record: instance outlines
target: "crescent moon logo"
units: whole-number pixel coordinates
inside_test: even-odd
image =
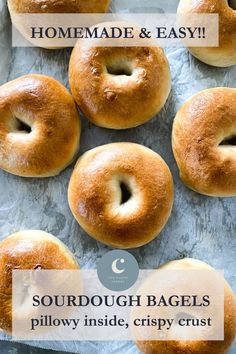
[[[115,260],[114,260],[112,264],[112,271],[117,274],[120,274],[124,272],[126,270],[124,269],[119,269],[117,266],[118,261],[120,261],[120,263],[124,263],[125,261],[122,257],[121,259],[119,258]]]

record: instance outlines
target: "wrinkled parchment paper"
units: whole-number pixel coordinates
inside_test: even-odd
[[[170,63],[173,83],[171,94],[162,112],[150,122],[140,127],[124,131],[113,131],[91,126],[86,119],[82,119],[83,126],[80,150],[78,156],[89,149],[106,143],[122,141],[130,141],[142,144],[159,153],[168,164],[174,176],[175,188],[175,201],[172,215],[166,227],[159,237],[146,246],[131,251],[138,261],[141,268],[154,268],[170,260],[183,257],[193,257],[207,262],[217,269],[224,269],[226,278],[236,291],[235,265],[236,245],[236,198],[211,198],[199,195],[189,190],[181,183],[171,149],[171,131],[173,119],[178,109],[186,99],[199,90],[220,86],[236,87],[236,67],[223,69],[209,67],[196,60],[183,48],[168,48],[166,52]],[[17,177],[0,170],[0,239],[21,229],[41,229],[53,234],[62,240],[75,255],[83,268],[95,268],[98,259],[110,249],[87,236],[71,215],[67,201],[67,186],[73,167],[72,165],[57,177],[44,179],[29,179]],[[0,0],[0,84],[25,74],[34,73],[50,75],[69,87],[67,73],[71,49],[51,51],[38,48],[11,48],[11,24],[5,0]],[[90,354],[108,354],[139,353],[132,342],[93,342],[80,342],[74,343],[68,342],[34,343],[29,344],[51,349]],[[175,12],[179,0],[166,1],[162,0],[113,0],[111,11],[138,12]],[[0,332],[0,339],[11,340],[6,335]],[[230,353],[236,353],[236,346]]]

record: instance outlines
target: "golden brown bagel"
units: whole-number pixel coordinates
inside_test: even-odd
[[[60,48],[61,45],[55,44],[54,40],[50,41],[50,44],[46,41],[36,39],[32,39],[31,28],[33,27],[37,28],[42,26],[42,18],[38,16],[33,18],[26,15],[29,14],[66,14],[89,13],[103,13],[107,11],[109,6],[110,0],[37,0],[8,0],[8,6],[12,22],[14,26],[27,40],[30,43],[34,46],[40,46],[49,49],[55,49]],[[43,18],[45,28],[53,26],[54,20],[53,15]],[[63,21],[61,18],[60,20],[61,26]],[[18,14],[27,14],[21,16]]]
[[[26,177],[46,177],[56,175],[69,165],[74,158],[79,147],[80,133],[80,119],[73,99],[65,87],[55,80],[49,77],[40,75],[27,75],[7,83],[0,87],[0,168],[1,168],[13,174]]]
[[[114,129],[124,129],[134,127],[143,124],[155,116],[165,104],[171,88],[171,81],[169,65],[163,50],[158,47],[120,47],[102,47],[100,41],[88,41],[85,39],[78,41],[72,53],[69,68],[69,78],[72,94],[80,108],[88,119],[93,123],[102,127]],[[99,24],[97,28],[104,26],[104,24]],[[117,25],[114,21],[114,26]]]
[[[236,130],[236,88],[214,88],[199,92],[188,100],[180,109],[175,118],[173,126],[172,141],[173,151],[179,168],[181,180],[190,188],[202,194],[211,196],[224,197],[236,196],[236,148],[235,144]]]
[[[110,1],[111,0],[59,0],[61,1],[55,0],[41,0],[37,1],[33,0],[8,0],[8,4],[9,10],[11,14],[18,13],[102,13],[107,11]]]
[[[57,238],[43,231],[29,230],[25,231],[21,231],[10,236],[0,242],[0,314],[0,328],[7,332],[11,332],[12,322],[12,270],[34,270],[38,269],[47,270],[52,269],[56,270],[71,269],[71,270],[80,268],[74,257],[67,247]]]
[[[223,278],[224,290],[224,341],[209,341],[205,340],[195,341],[181,341],[183,340],[175,341],[170,340],[168,341],[137,341],[136,343],[139,349],[142,354],[217,354],[227,354],[234,342],[236,331],[236,299],[234,294],[228,283]],[[161,269],[170,270],[192,270],[196,269],[203,270],[215,270],[207,264],[198,260],[185,258],[187,259],[172,261],[161,267]],[[153,289],[153,285],[157,279],[159,273],[155,272],[149,276],[151,277],[145,280],[145,285],[149,290]],[[166,283],[168,290],[168,286],[178,291],[179,287],[183,285],[177,279],[176,283]],[[156,307],[156,313],[160,315],[160,309]],[[198,309],[199,313],[200,309]]]
[[[130,248],[142,246],[155,238],[164,227],[170,215],[173,202],[173,183],[171,174],[168,167],[161,157],[151,150],[141,145],[130,143],[114,143],[95,148],[84,154],[78,161],[70,180],[68,193],[69,205],[74,216],[83,229],[91,236],[102,243],[119,248]]]
[[[226,67],[236,65],[236,4],[235,0],[231,0],[231,8],[227,0],[180,0],[178,10],[178,14],[189,14],[194,13],[201,14],[205,13],[214,14],[219,14],[219,47],[194,47],[188,48],[191,53],[197,58],[203,62],[210,65],[218,67]]]

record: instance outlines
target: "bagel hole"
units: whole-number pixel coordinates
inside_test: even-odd
[[[184,312],[180,312],[176,314],[175,318],[175,322],[178,323],[179,323],[179,320],[184,319],[193,319],[197,318],[190,313]]]
[[[31,126],[28,125],[28,124],[17,118],[15,118],[16,120],[16,130],[19,132],[23,132],[29,134],[32,132]]]
[[[129,187],[126,183],[122,182],[120,182],[121,198],[120,205],[124,204],[129,201],[132,195],[131,191]]]
[[[106,68],[108,74],[115,76],[132,76],[132,70],[133,72],[131,65],[127,62],[124,61],[120,63],[115,63],[107,65]]]
[[[234,10],[236,10],[236,0],[228,0],[228,3],[229,7],[230,7]]]
[[[224,139],[220,144],[220,146],[236,146],[236,135],[232,135],[234,136],[230,136]]]
[[[36,266],[35,264],[34,270],[42,270],[43,268],[41,264],[37,264]]]

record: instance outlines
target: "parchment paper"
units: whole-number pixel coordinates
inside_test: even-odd
[[[226,278],[236,291],[235,265],[236,245],[236,198],[211,198],[200,195],[189,190],[181,183],[171,149],[171,131],[173,119],[178,109],[188,97],[200,90],[212,87],[223,86],[236,87],[236,67],[223,69],[209,67],[196,60],[183,48],[174,49],[168,48],[166,52],[170,63],[173,83],[171,94],[162,112],[150,122],[137,128],[124,131],[115,131],[103,129],[91,125],[86,119],[82,119],[83,125],[80,150],[78,156],[89,149],[107,143],[121,141],[130,141],[142,144],[152,149],[160,154],[168,164],[174,176],[175,188],[175,201],[172,215],[163,232],[151,243],[143,247],[130,251],[136,258],[141,268],[156,268],[161,264],[173,259],[184,257],[193,257],[207,262],[217,269],[224,269]],[[62,240],[75,255],[83,268],[95,268],[98,260],[110,248],[97,242],[88,236],[79,226],[72,216],[67,203],[67,188],[73,165],[56,177],[44,179],[29,179],[17,177],[0,170],[0,240],[16,231],[24,229],[41,229],[53,234]],[[67,72],[71,49],[53,51],[36,48],[11,48],[11,25],[5,1],[0,0],[0,84],[28,73],[38,73],[53,76],[69,88]],[[46,348],[89,354],[125,353],[129,354],[139,353],[132,342],[113,343],[109,342],[83,343],[54,342],[48,343],[43,342],[39,343],[32,344]],[[147,5],[146,12],[174,12],[177,6],[178,0],[166,1],[113,0],[112,11],[141,12]],[[5,334],[0,333],[0,339],[11,340]],[[230,353],[236,353],[236,346]],[[139,3],[142,9],[138,8]]]

